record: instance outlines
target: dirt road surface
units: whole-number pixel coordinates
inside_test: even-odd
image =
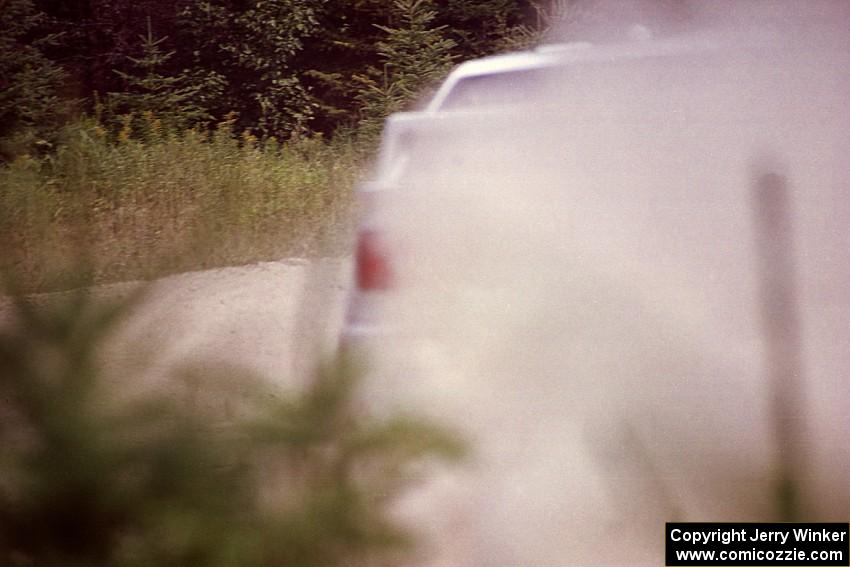
[[[130,296],[134,289],[144,285],[147,290],[143,300],[132,308],[130,315],[109,338],[100,354],[108,379],[119,382],[124,390],[131,393],[139,388],[170,391],[181,388],[180,378],[190,370],[196,374],[215,375],[225,379],[230,372],[235,379],[254,374],[285,390],[300,385],[319,354],[332,348],[341,323],[350,263],[346,260],[328,259],[314,261],[289,259],[252,265],[178,274],[147,283],[131,282],[94,287],[93,293],[97,298],[118,299]],[[9,319],[8,298],[0,298],[0,325]],[[37,303],[45,302],[60,294],[46,294],[32,298]]]
[[[341,323],[349,269],[347,262],[338,260],[283,260],[245,266],[180,274],[153,282],[147,299],[136,309],[137,313],[114,337],[104,358],[114,377],[139,372],[155,382],[172,376],[188,366],[196,370],[220,372],[236,367],[254,373],[284,388],[297,387],[320,353],[332,349]],[[124,284],[108,291],[120,293]]]

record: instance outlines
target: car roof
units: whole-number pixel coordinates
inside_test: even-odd
[[[490,56],[461,63],[449,75],[426,106],[425,112],[434,112],[441,109],[444,102],[460,81],[472,78],[514,73],[569,65],[573,63],[668,56],[719,50],[726,43],[716,37],[708,36],[690,36],[686,38],[658,40],[652,39],[645,39],[613,44],[594,44],[583,42],[556,44],[546,44],[531,50]]]

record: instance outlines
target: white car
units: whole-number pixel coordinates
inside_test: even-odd
[[[536,113],[545,119],[544,111],[547,106],[558,115],[560,106],[556,91],[566,75],[587,67],[600,68],[628,64],[633,60],[660,60],[696,53],[709,53],[719,50],[718,39],[708,38],[665,41],[642,40],[621,44],[595,46],[586,42],[545,45],[534,50],[493,56],[462,63],[452,71],[422,111],[397,113],[387,118],[377,159],[371,178],[359,186],[358,193],[361,207],[355,259],[355,282],[343,331],[343,342],[358,342],[368,336],[385,334],[387,322],[381,319],[378,305],[392,286],[394,268],[374,213],[389,191],[397,191],[405,186],[405,176],[418,166],[414,149],[416,144],[435,136],[452,136],[451,130],[468,126],[490,132],[518,114]]]
[[[841,17],[830,21],[800,19],[803,25],[769,39],[723,35],[682,40],[650,40],[529,52],[486,59],[459,67],[423,111],[390,117],[374,175],[362,188],[364,210],[356,257],[356,280],[345,330],[346,339],[368,353],[370,402],[434,414],[472,439],[476,457],[468,468],[444,474],[399,509],[428,535],[420,564],[465,566],[660,565],[664,521],[845,520],[850,503],[850,448],[844,436],[850,425],[850,402],[845,394],[850,364],[850,169],[850,50]]]

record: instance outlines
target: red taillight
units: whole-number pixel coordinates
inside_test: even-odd
[[[358,288],[362,290],[385,290],[392,287],[393,276],[390,264],[388,251],[379,234],[372,230],[361,230],[358,239],[356,253],[356,279]]]

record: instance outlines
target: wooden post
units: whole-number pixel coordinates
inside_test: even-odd
[[[778,449],[777,464],[777,490],[779,520],[785,522],[800,521],[800,483],[803,466],[802,450],[803,432],[803,372],[801,358],[801,338],[796,289],[791,205],[786,177],[774,172],[762,172],[755,176],[753,185],[755,222],[761,298],[761,322],[766,343],[765,363],[770,399],[770,417]]]

